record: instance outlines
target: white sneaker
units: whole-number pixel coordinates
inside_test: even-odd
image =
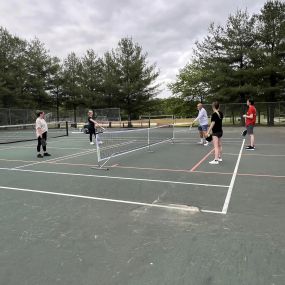
[[[222,158],[218,158],[218,161],[221,162],[223,161]]]
[[[201,145],[205,144],[204,143],[200,141],[201,142],[197,142],[197,144]]]
[[[208,144],[210,143],[206,141],[203,145],[206,146],[210,145]]]
[[[94,142],[90,142],[90,145],[94,145]]]
[[[214,161],[210,161],[209,164],[214,164],[212,165],[216,164],[219,164],[219,160],[212,160]]]

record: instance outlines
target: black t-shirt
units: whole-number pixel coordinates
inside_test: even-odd
[[[215,133],[221,132],[223,131],[222,128],[223,113],[219,111],[218,110],[219,114],[219,116],[215,111],[212,115],[211,118],[211,122],[215,122],[214,127],[213,125],[212,132]]]
[[[92,118],[90,117],[88,117],[88,128],[91,129],[95,129],[95,126],[94,122],[91,121]]]

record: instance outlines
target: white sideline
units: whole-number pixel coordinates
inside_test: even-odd
[[[119,203],[124,204],[135,205],[151,207],[160,208],[170,209],[175,210],[184,211],[199,212],[199,209],[195,207],[180,205],[175,206],[167,205],[163,205],[147,203],[138,202],[125,200],[110,199],[106,198],[87,196],[81,195],[71,194],[56,192],[52,192],[39,190],[20,188],[1,186],[0,185],[0,189],[14,190],[15,191],[29,192],[52,195],[69,197],[85,199],[101,201]]]
[[[230,201],[233,188],[237,174],[238,169],[242,153],[245,141],[245,139],[244,138],[240,149],[239,155],[235,166],[235,167],[232,178],[231,179],[230,185],[228,189],[227,195],[223,206],[222,212],[223,214],[227,214],[228,209]]]
[[[192,185],[210,187],[218,187],[227,188],[230,186],[226,185],[206,184],[187,182],[180,181],[162,180],[148,179],[142,178],[122,177],[117,176],[113,176],[95,175],[91,174],[71,173],[59,172],[49,171],[31,170],[27,169],[11,168],[0,168],[0,170],[17,171],[21,172],[49,174],[62,175],[73,176],[98,178],[109,179],[125,180],[136,181],[154,182],[161,183],[177,184],[184,185]]]
[[[46,160],[36,162],[28,164],[15,167],[14,168],[14,169],[18,169],[29,166],[40,164],[48,162],[52,162],[61,161],[67,159],[72,158],[83,155],[89,154],[93,152],[96,152],[96,148],[95,150],[91,149],[89,149],[89,150],[77,153],[67,155],[59,157]]]

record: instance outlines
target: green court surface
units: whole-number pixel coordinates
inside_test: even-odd
[[[206,147],[197,144],[197,131],[180,128],[175,131],[175,140],[152,147],[151,152],[145,149],[110,159],[107,164],[109,170],[101,170],[94,168],[97,164],[96,147],[89,144],[88,135],[70,133],[70,136],[48,140],[47,149],[53,156],[40,159],[36,158],[36,141],[0,145],[0,280],[2,285],[44,285],[57,284],[80,285],[143,285],[147,284],[164,285],[285,285],[285,279],[285,163],[285,128],[256,127],[256,151],[248,151],[244,149],[247,143],[240,135],[242,128],[224,128],[223,147],[223,162],[218,165],[209,165],[209,161],[213,159],[213,145]]]

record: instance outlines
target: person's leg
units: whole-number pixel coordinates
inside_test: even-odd
[[[44,153],[44,156],[52,156],[48,153],[47,152],[46,148],[47,136],[47,132],[45,132],[45,134],[44,132],[42,136],[45,141],[45,143],[46,144],[42,145]]]
[[[42,138],[46,143],[47,137],[47,132],[46,132],[42,134]],[[46,152],[46,144],[42,144],[43,151]]]
[[[197,143],[202,144],[204,143],[204,137],[203,133],[202,126],[199,125],[198,128],[200,138],[200,142]]]
[[[255,146],[254,135],[255,134],[251,134],[250,137],[251,146],[254,147]]]
[[[95,129],[89,129],[89,136],[90,144],[93,145],[94,143],[92,140],[93,135],[95,135]]]
[[[39,135],[38,139],[37,150],[38,154],[37,155],[38,158],[42,158],[43,157],[41,153],[40,154],[41,146],[41,138]]]
[[[218,160],[219,156],[219,140],[217,136],[213,136],[214,152],[215,156],[215,160]]]
[[[254,126],[252,126],[252,132],[250,136],[250,139],[251,145],[254,149],[255,145],[255,143],[254,130],[253,132]]]
[[[220,136],[218,139],[218,160],[221,161],[222,161],[222,139]]]
[[[219,164],[219,148],[218,141],[218,137],[213,135],[213,139],[214,151],[214,160],[209,162],[211,164]]]
[[[208,125],[203,125],[202,128],[203,138],[203,142],[204,146],[208,146],[209,144],[207,140],[206,139],[208,127]]]
[[[248,134],[249,130],[248,126],[246,126],[247,133],[245,134],[247,135],[246,142],[246,144],[249,137],[249,132]],[[247,148],[250,144],[249,144],[245,147]]]
[[[254,138],[253,131],[253,127],[254,126],[250,125],[248,126],[247,127],[247,133],[249,137],[249,143],[250,143],[246,148],[246,150],[254,150]]]

